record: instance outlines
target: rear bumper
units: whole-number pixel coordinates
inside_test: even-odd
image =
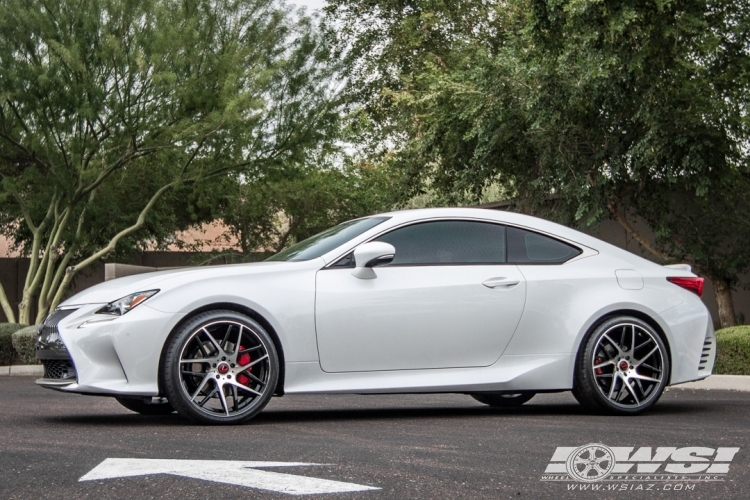
[[[660,315],[662,320],[668,324],[670,332],[669,339],[672,366],[670,384],[673,385],[703,379],[711,375],[716,357],[716,341],[711,315],[698,297],[685,292],[692,296],[680,305],[664,312]]]

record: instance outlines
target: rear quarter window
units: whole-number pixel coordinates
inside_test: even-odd
[[[508,254],[508,262],[516,264],[561,264],[581,254],[583,250],[545,235],[509,226],[507,232]]]

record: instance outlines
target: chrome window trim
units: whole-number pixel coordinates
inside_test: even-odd
[[[426,222],[449,221],[457,221],[480,222],[501,225],[521,229],[542,235],[567,244],[581,250],[580,254],[562,263],[530,263],[516,264],[512,263],[484,264],[425,264],[418,267],[443,265],[453,265],[457,266],[462,265],[515,265],[519,266],[530,265],[534,266],[541,265],[564,265],[589,257],[600,254],[597,250],[557,235],[523,225],[505,222],[492,219],[487,219],[472,217],[441,216],[405,222],[388,228],[359,243],[347,248],[344,252],[332,259],[330,263],[326,264],[323,269],[333,268],[337,262],[343,258],[360,245],[367,243],[387,233],[407,226]],[[393,266],[396,267],[416,267],[418,266]]]

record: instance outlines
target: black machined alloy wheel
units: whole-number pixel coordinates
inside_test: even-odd
[[[628,415],[637,414],[654,405],[662,394],[669,377],[670,367],[667,349],[662,338],[651,325],[637,318],[631,317],[618,317],[606,321],[593,331],[584,342],[577,358],[573,393],[578,401],[590,409],[607,413]]]
[[[143,415],[152,416],[169,415],[174,413],[174,409],[165,398],[136,398],[114,397],[124,408]]]
[[[222,424],[239,423],[249,420],[263,409],[273,395],[279,375],[279,364],[275,347],[270,337],[263,327],[249,317],[233,311],[223,310],[201,313],[180,328],[168,343],[164,364],[164,389],[171,404],[181,415],[203,423]]]
[[[518,407],[524,404],[534,397],[536,393],[534,392],[522,391],[524,392],[506,393],[476,393],[470,394],[474,399],[484,404],[494,407],[503,408]]]

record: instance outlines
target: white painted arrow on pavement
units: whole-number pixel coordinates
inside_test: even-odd
[[[157,474],[168,474],[266,490],[294,495],[333,493],[378,490],[379,488],[351,483],[259,470],[259,468],[274,467],[293,467],[323,465],[324,464],[288,462],[265,462],[206,460],[133,459],[108,458],[78,480],[80,481],[99,480]]]

